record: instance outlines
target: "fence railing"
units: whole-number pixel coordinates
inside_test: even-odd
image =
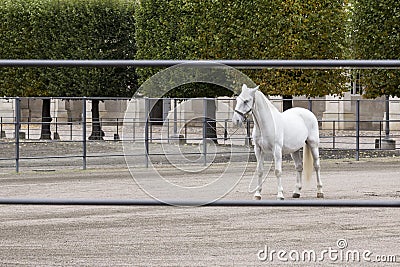
[[[147,165],[152,155],[160,155],[166,153],[158,153],[155,145],[159,143],[191,142],[200,146],[197,152],[190,151],[186,154],[201,155],[204,163],[207,163],[207,157],[210,152],[223,154],[227,152],[216,149],[210,151],[207,145],[209,140],[218,142],[230,140],[234,147],[245,147],[250,144],[250,123],[240,131],[229,126],[229,118],[213,117],[206,119],[208,115],[206,107],[198,117],[199,121],[188,122],[186,118],[179,118],[177,112],[169,119],[163,122],[163,126],[172,124],[172,129],[168,126],[167,135],[157,139],[157,134],[163,133],[152,117],[128,116],[102,116],[103,129],[105,133],[104,141],[88,140],[93,122],[86,106],[90,100],[82,99],[81,119],[64,122],[58,115],[52,115],[54,121],[41,123],[33,121],[31,115],[26,122],[25,117],[20,111],[20,100],[12,99],[15,103],[12,116],[1,113],[1,136],[0,167],[6,168],[13,165],[18,173],[21,163],[29,162],[35,167],[35,160],[43,160],[36,165],[43,166],[43,161],[47,164],[52,164],[49,159],[58,160],[66,158],[68,162],[59,160],[58,164],[72,164],[74,160],[79,161],[84,169],[95,162],[90,159],[106,159],[97,164],[103,166],[115,157],[122,157],[127,155],[127,150],[135,156],[144,158]],[[364,112],[362,105],[363,101],[358,100],[350,107],[351,111],[345,109],[337,112],[331,109],[325,116],[321,116],[312,104],[316,102],[308,100],[308,107],[317,115],[321,129],[321,145],[322,149],[338,151],[350,151],[357,160],[364,151],[372,149],[376,151],[391,151],[397,154],[397,146],[399,135],[397,129],[399,113],[392,118],[388,116],[375,118],[363,117],[369,112]],[[190,64],[196,66],[215,66],[215,64],[225,65],[236,68],[261,68],[336,69],[360,69],[365,68],[396,69],[400,68],[400,60],[211,60],[196,61],[184,60],[6,60],[0,59],[0,67],[139,67],[168,67],[180,64]],[[40,141],[37,132],[44,123],[50,126],[55,135],[53,140]],[[113,120],[118,118],[116,125],[105,126],[106,117]],[[138,144],[145,150],[125,149]],[[123,137],[120,136],[119,119],[122,119]],[[239,150],[234,153],[251,153],[251,150]],[[182,123],[185,135],[181,136]],[[64,132],[70,133],[66,138]],[[54,151],[49,152],[50,148]]]
[[[142,110],[135,109],[137,113],[129,113],[129,109],[119,111],[119,116],[112,117],[100,116],[100,124],[104,135],[98,140],[90,140],[93,123],[90,111],[91,99],[85,98],[73,99],[81,104],[78,118],[61,117],[53,116],[51,122],[41,122],[40,114],[33,114],[29,117],[21,116],[21,98],[8,99],[13,102],[14,109],[12,117],[0,114],[1,147],[0,156],[0,169],[11,168],[18,172],[22,168],[52,169],[57,166],[75,168],[79,167],[114,166],[125,163],[124,156],[135,157],[138,165],[148,166],[150,162],[164,163],[170,157],[181,155],[199,164],[206,164],[213,160],[217,161],[230,160],[226,155],[230,153],[249,155],[253,155],[251,144],[251,130],[253,125],[250,119],[242,128],[235,128],[231,122],[234,102],[234,98],[200,99],[179,99],[177,108],[164,111],[157,115],[152,114],[149,103]],[[398,144],[400,140],[399,120],[386,120],[382,112],[380,120],[367,119],[372,110],[363,109],[369,100],[338,100],[352,105],[355,112],[346,114],[319,111],[317,107],[326,106],[329,101],[318,99],[307,99],[293,102],[295,106],[306,106],[319,116],[321,157],[354,158],[399,154]],[[40,140],[42,124],[48,124],[52,133],[51,140]],[[213,114],[208,114],[207,100],[216,103]],[[184,108],[187,101],[192,101],[192,107],[198,105],[196,112]],[[282,100],[271,100],[279,108],[282,104]],[[118,100],[128,103],[128,99],[112,99],[116,104]],[[392,126],[390,132],[386,130],[386,125]],[[141,101],[154,101],[149,98],[145,98]],[[176,99],[164,99],[173,103]],[[336,115],[336,119],[332,119],[332,114]],[[149,114],[147,120],[144,114]]]
[[[86,67],[90,68],[97,67],[169,67],[184,64],[203,65],[210,66],[210,64],[219,64],[237,68],[255,68],[259,69],[268,68],[284,68],[315,69],[330,69],[334,68],[349,69],[369,69],[373,68],[390,69],[396,69],[400,68],[400,60],[332,60],[328,59],[318,60],[44,60],[4,59],[0,59],[0,67]]]

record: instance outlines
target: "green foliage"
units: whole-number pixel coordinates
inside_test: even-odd
[[[37,58],[41,55],[36,54],[34,49],[35,45],[34,37],[32,33],[32,26],[30,22],[31,14],[38,10],[33,4],[31,8],[27,8],[28,3],[24,1],[3,1],[0,5],[0,58],[18,59],[19,58]],[[40,76],[40,71],[36,69],[30,69],[17,68],[13,69],[0,69],[0,89],[3,95],[11,96],[18,95],[25,96],[29,95],[33,92],[36,92],[41,95],[46,93],[42,89],[42,82],[38,79],[36,77]]]
[[[354,58],[359,59],[400,59],[400,2],[395,0],[378,1],[374,0],[355,0],[353,12],[353,30],[352,34]],[[396,70],[361,70],[361,83],[364,87],[366,97],[372,98],[383,95],[400,96],[400,71]]]
[[[252,1],[192,0],[142,0],[136,10],[136,25],[137,59],[343,59],[346,38],[346,26],[347,14],[344,1],[316,0],[267,1],[263,0]],[[345,78],[339,70],[266,70],[262,71],[246,71],[256,83],[261,84],[261,90],[269,94],[293,95],[306,94],[312,96],[330,94],[339,94],[345,90]],[[147,79],[159,69],[146,68],[139,71],[141,82]],[[187,97],[196,87],[189,87],[185,90],[176,90],[174,94]],[[203,90],[202,94],[212,96],[226,93],[226,91],[214,90]]]
[[[0,58],[9,59],[133,59],[136,52],[136,48],[134,40],[134,4],[127,0],[86,0],[82,1],[76,0],[0,0]],[[109,68],[103,69],[97,68],[91,69],[87,68],[28,68],[24,69],[14,68],[1,69],[0,78],[0,89],[4,95],[13,96],[131,96],[136,88],[136,82],[135,71],[131,68]]]

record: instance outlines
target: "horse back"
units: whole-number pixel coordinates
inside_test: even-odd
[[[286,111],[282,113],[285,123],[285,131],[287,136],[293,134],[300,135],[307,139],[311,139],[318,142],[319,138],[319,132],[318,123],[317,119],[313,113],[307,109],[298,107],[297,107],[286,110]]]
[[[285,117],[299,117],[304,121],[304,122],[309,129],[312,128],[317,128],[318,130],[318,122],[316,116],[312,112],[307,109],[299,107],[297,107],[289,109],[282,113],[284,116],[286,115],[290,115]]]

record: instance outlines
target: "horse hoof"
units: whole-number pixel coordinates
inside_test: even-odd
[[[254,199],[257,200],[261,200],[261,196],[254,196]]]
[[[317,193],[317,198],[324,198],[324,194],[322,193]]]
[[[298,193],[293,193],[292,197],[295,198],[300,198],[300,194]]]
[[[277,200],[283,200],[286,199],[282,196],[279,196],[278,195]]]

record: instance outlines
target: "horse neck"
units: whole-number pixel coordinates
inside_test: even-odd
[[[255,96],[255,107],[256,109],[256,111],[260,111],[264,114],[261,114],[261,116],[265,114],[265,112],[270,113],[274,116],[279,116],[280,112],[279,111],[270,101],[262,92],[258,91],[256,91]],[[257,107],[259,107],[260,108],[256,108]]]
[[[256,91],[255,97],[255,101],[254,105],[253,112],[254,123],[256,124],[263,135],[269,135],[271,134],[264,132],[270,130],[271,130],[275,127],[268,127],[268,125],[277,121],[280,120],[281,113],[278,110],[269,100],[264,94],[259,91]]]

